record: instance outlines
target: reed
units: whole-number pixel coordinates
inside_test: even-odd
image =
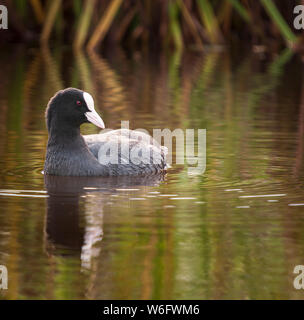
[[[206,45],[227,44],[234,38],[241,42],[267,46],[271,43],[276,42],[280,45],[293,48],[301,35],[292,30],[291,26],[294,18],[293,7],[302,1],[288,2],[284,0],[224,0],[220,1],[208,0],[114,0],[72,0],[64,1],[34,0],[28,1],[12,0],[7,2],[10,12],[13,12],[11,21],[12,26],[7,33],[18,33],[19,38],[26,40],[28,38],[20,36],[20,26],[36,36],[43,44],[48,43],[57,38],[69,43],[76,49],[86,47],[91,51],[109,43],[115,43],[134,46],[145,46],[174,47],[178,49],[193,47],[201,51]]]

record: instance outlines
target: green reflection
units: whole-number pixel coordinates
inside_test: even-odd
[[[9,266],[9,291],[0,293],[3,299],[86,299],[277,299],[281,298],[301,299],[301,294],[292,287],[294,265],[303,263],[304,245],[303,224],[303,209],[287,205],[304,201],[302,185],[303,128],[299,119],[303,119],[303,100],[300,93],[302,87],[300,62],[293,58],[290,51],[284,51],[278,56],[268,60],[252,53],[209,52],[204,55],[178,52],[171,56],[146,57],[139,53],[130,58],[120,51],[103,56],[79,53],[75,56],[64,50],[53,51],[48,48],[29,54],[22,50],[0,61],[8,76],[0,93],[3,116],[0,120],[1,139],[0,144],[0,189],[48,191],[49,198],[28,197],[0,195],[0,263]],[[107,125],[114,128],[120,127],[120,120],[130,120],[131,128],[207,128],[207,169],[203,176],[189,177],[186,166],[173,166],[164,179],[128,180],[121,178],[89,181],[57,180],[44,184],[42,170],[47,135],[44,124],[44,110],[48,100],[57,90],[69,86],[77,86],[92,93]],[[239,198],[243,195],[287,194],[277,198],[278,202],[267,202],[275,198]],[[194,198],[189,200],[178,200],[168,196],[162,197],[154,192]],[[97,133],[98,129],[85,125],[82,133]]]

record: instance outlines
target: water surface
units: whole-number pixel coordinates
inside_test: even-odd
[[[9,290],[0,292],[0,297],[4,299],[287,299],[303,299],[304,293],[293,288],[294,266],[304,263],[304,196],[303,179],[304,125],[303,64],[286,50],[270,56],[255,54],[245,50],[161,55],[147,57],[139,52],[131,55],[118,51],[97,55],[72,54],[64,48],[53,51],[13,47],[0,51],[2,76],[0,86],[0,263],[7,266],[9,274]],[[44,120],[44,111],[49,98],[58,90],[69,85],[83,89],[94,95],[96,107],[109,128],[119,128],[121,120],[130,120],[130,128],[171,128],[207,128],[207,167],[204,174],[189,177],[187,166],[173,165],[167,175],[142,178],[78,178],[44,177],[42,173],[47,137]],[[83,134],[98,133],[98,129],[92,125],[83,125]]]

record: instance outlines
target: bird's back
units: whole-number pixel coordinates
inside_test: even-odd
[[[110,130],[106,132],[98,134],[83,136],[90,150],[96,158],[101,164],[106,165],[110,168],[111,174],[116,175],[148,174],[161,172],[167,169],[166,160],[167,148],[159,145],[157,141],[147,134],[141,131],[130,130],[126,129],[121,129],[117,130]]]

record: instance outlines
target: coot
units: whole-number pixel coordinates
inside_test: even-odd
[[[82,136],[80,133],[80,125],[87,122],[90,122],[103,129],[105,128],[103,121],[94,109],[94,100],[90,94],[81,90],[74,88],[69,88],[59,91],[50,99],[46,111],[46,122],[49,136],[48,140],[44,170],[45,174],[64,176],[108,176],[131,175],[143,175],[160,173],[166,170],[166,160],[167,148],[161,146],[150,136],[140,131],[131,130],[125,129],[113,130],[98,134]]]

